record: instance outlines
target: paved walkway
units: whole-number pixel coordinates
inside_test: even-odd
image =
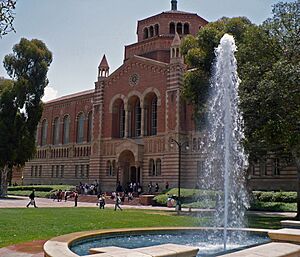
[[[26,243],[0,248],[0,257],[43,257],[43,245],[46,241],[35,241]],[[29,201],[28,197],[21,197],[18,196],[14,197],[10,197],[6,199],[0,199],[0,208],[26,208],[26,206]],[[39,208],[58,208],[67,207],[74,208],[74,201],[60,202],[54,201],[50,199],[40,198],[36,198],[36,203]],[[174,208],[133,205],[126,205],[121,206],[125,209],[143,209],[165,211],[175,211]],[[254,215],[265,216],[270,216],[285,217],[290,218],[295,216],[295,213],[285,213],[263,212],[249,212]],[[78,207],[85,207],[96,208],[95,202],[81,202],[79,197]],[[195,209],[192,211],[200,212],[207,211],[207,210]],[[105,206],[113,208],[115,206],[112,204],[108,204]],[[183,211],[189,211],[189,210],[183,207]],[[82,200],[86,200],[83,196]],[[34,208],[31,205],[30,208]]]
[[[29,201],[28,197],[14,196],[13,196],[6,199],[0,199],[0,208],[25,208]],[[51,199],[41,198],[35,198],[36,203],[37,207],[42,208],[53,208],[70,207],[74,207],[74,201],[69,201],[65,202],[65,201],[58,202]],[[127,208],[134,209],[143,209],[156,210],[169,211],[173,211],[176,209],[174,208],[149,206],[133,205],[128,205],[127,203],[124,205],[122,205],[122,208],[127,209]],[[87,207],[96,208],[96,203],[94,202],[83,202],[81,201],[81,197],[79,195],[78,207]],[[110,208],[114,208],[114,204],[106,204],[106,207]],[[188,209],[183,207],[183,211],[188,211]],[[34,208],[31,204],[29,208]]]

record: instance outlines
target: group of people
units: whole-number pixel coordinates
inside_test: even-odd
[[[148,193],[151,193],[149,194],[153,193],[153,189],[154,189],[154,192],[157,193],[158,193],[160,188],[158,183],[156,182],[154,186],[152,183],[152,181],[150,181],[150,183],[148,185]],[[170,189],[169,188],[169,184],[170,183],[166,182],[165,187],[166,190]]]
[[[99,189],[99,185],[96,179],[94,184],[89,185],[80,183],[76,188],[76,190],[72,191],[63,191],[60,189],[53,194],[53,201],[57,200],[59,202],[63,200],[63,198],[66,202],[68,198],[74,198],[74,207],[77,207],[79,194],[96,194],[98,199],[97,205],[98,205],[100,209],[104,209],[106,202],[106,198],[105,194],[101,193]],[[116,191],[111,193],[111,199],[113,199],[115,203],[115,210],[119,209],[122,210],[120,206],[125,200],[125,196],[129,201],[134,199],[134,194],[140,195],[142,192],[142,188],[139,183],[133,182],[128,183],[127,190],[123,190],[123,188],[120,182],[117,183]],[[30,202],[26,205],[27,209],[31,204],[36,208],[37,208],[35,200],[35,190],[34,188],[29,196]],[[157,192],[159,192],[159,184],[156,182],[154,186],[151,181],[148,185],[148,193],[152,193],[153,188]],[[164,188],[169,190],[169,185],[167,181]]]
[[[74,207],[77,207],[78,200],[78,196],[79,196],[77,191],[65,191],[59,190],[55,193],[54,194],[53,201],[55,201],[57,199],[58,202],[62,201],[63,197],[64,198],[66,202],[68,197],[69,198],[73,197],[74,199]],[[35,206],[33,207],[35,208],[39,208],[36,206],[35,197],[35,189],[33,189],[29,196],[29,198],[30,200],[26,206],[27,208],[31,205]]]
[[[76,186],[76,190],[81,194],[90,195],[96,195],[98,194],[100,190],[99,189],[99,184],[97,180],[95,180],[95,182],[91,184],[84,183],[84,185],[82,182],[78,183],[80,184]]]

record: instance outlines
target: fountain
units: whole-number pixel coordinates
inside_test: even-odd
[[[46,256],[57,256],[58,251],[64,252],[64,256],[82,256],[91,253],[95,253],[101,256],[119,256],[122,252],[122,256],[152,256],[195,256],[199,257],[220,255],[246,247],[264,243],[270,240],[266,235],[267,230],[257,229],[245,229],[244,218],[245,210],[248,203],[245,185],[245,173],[247,166],[247,159],[241,144],[243,138],[242,119],[238,109],[239,102],[238,91],[239,79],[237,73],[237,65],[234,55],[236,48],[233,36],[225,34],[216,50],[216,58],[213,78],[211,80],[211,96],[207,118],[207,125],[205,129],[207,133],[204,153],[207,157],[205,164],[205,175],[200,181],[204,192],[213,192],[219,194],[214,223],[215,227],[211,229],[205,228],[158,228],[106,230],[74,233],[49,240],[44,247]],[[198,247],[200,250],[197,256]]]
[[[234,54],[237,50],[233,36],[226,34],[222,37],[219,47],[215,49],[216,59],[214,65],[213,76],[211,80],[209,107],[206,124],[206,142],[204,146],[204,152],[207,156],[204,166],[205,174],[200,181],[200,187],[211,191],[218,192],[219,201],[216,207],[215,224],[216,227],[224,227],[224,248],[226,251],[227,233],[227,227],[245,227],[244,220],[244,215],[248,202],[245,185],[245,173],[247,166],[247,157],[242,146],[241,142],[243,138],[243,121],[239,109],[239,99],[238,92],[239,80],[237,72],[237,63]]]

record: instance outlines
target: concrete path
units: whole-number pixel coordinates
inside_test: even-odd
[[[15,196],[10,196],[9,198],[5,199],[0,199],[0,208],[25,208],[29,201],[29,197]],[[74,201],[69,201],[65,202],[65,201],[58,202],[51,199],[41,198],[35,198],[36,204],[38,208],[53,208],[70,207],[74,207]],[[144,209],[148,210],[167,211],[175,211],[175,208],[174,208],[155,206],[130,205],[129,206],[126,202],[126,205],[122,205],[123,210],[124,209]],[[80,197],[79,195],[78,207],[86,207],[97,208],[96,204],[95,203],[87,202],[82,202],[80,201]],[[192,211],[203,212],[211,211],[212,210],[200,209],[192,209]],[[109,208],[114,208],[114,204],[106,204],[105,206]],[[189,209],[187,208],[183,208],[182,211],[189,211]],[[32,204],[31,206],[30,204],[29,208],[33,208]]]

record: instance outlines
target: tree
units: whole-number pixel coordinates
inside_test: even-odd
[[[13,53],[4,57],[4,65],[8,74],[13,80],[6,83],[5,87],[1,87],[0,96],[0,165],[1,179],[0,196],[5,196],[7,189],[7,174],[15,166],[24,165],[27,160],[32,158],[35,152],[35,138],[37,125],[41,117],[43,108],[41,100],[44,93],[44,88],[48,85],[47,75],[48,69],[52,61],[52,55],[43,42],[36,39],[30,41],[23,38],[20,42],[13,47]]]
[[[0,0],[0,38],[12,31],[15,31],[13,26],[14,16],[14,11],[16,7],[16,0]]]
[[[185,75],[185,80],[183,90],[183,95],[186,100],[194,106],[194,118],[197,127],[201,126],[206,109],[206,105],[209,92],[208,92],[210,80],[213,71],[212,68],[215,56],[214,51],[219,44],[220,40],[225,33],[229,33],[233,35],[237,42],[238,46],[243,39],[246,31],[249,27],[256,27],[247,18],[243,17],[229,18],[224,17],[215,22],[211,22],[199,31],[197,37],[187,36],[184,40],[181,47],[182,52],[185,58],[185,61],[190,69]]]
[[[298,178],[298,191],[297,218],[300,219],[300,90],[299,86],[300,76],[300,66],[299,62],[300,58],[300,1],[299,0],[289,3],[279,3],[273,6],[273,17],[267,20],[261,27],[266,33],[268,40],[259,39],[261,43],[259,48],[254,47],[256,43],[250,40],[244,44],[241,51],[244,60],[243,67],[241,71],[242,85],[240,94],[241,96],[241,107],[244,112],[246,139],[245,145],[254,158],[264,153],[269,152],[279,155],[286,154],[291,156],[297,168]],[[274,50],[265,53],[267,47]],[[255,56],[255,52],[259,53],[259,56]]]
[[[244,18],[223,18],[216,22],[211,23],[200,31],[195,39],[189,38],[183,42],[182,50],[189,66],[193,68],[193,72],[189,72],[185,77],[184,95],[192,99],[192,103],[196,104],[196,112],[199,108],[205,113],[205,103],[198,103],[199,94],[207,95],[204,84],[198,82],[205,77],[198,74],[200,69],[209,78],[211,74],[214,55],[214,49],[219,43],[219,39],[226,33],[230,33],[235,37],[238,48],[236,55],[238,63],[238,72],[241,80],[240,89],[241,109],[243,113],[245,126],[244,130],[246,139],[244,143],[251,159],[260,158],[269,153],[280,155],[284,154],[292,157],[297,167],[298,175],[298,218],[300,218],[300,91],[299,87],[300,75],[299,57],[300,45],[300,11],[300,0],[289,3],[277,3],[273,9],[273,17],[269,19],[260,26],[253,25]]]

